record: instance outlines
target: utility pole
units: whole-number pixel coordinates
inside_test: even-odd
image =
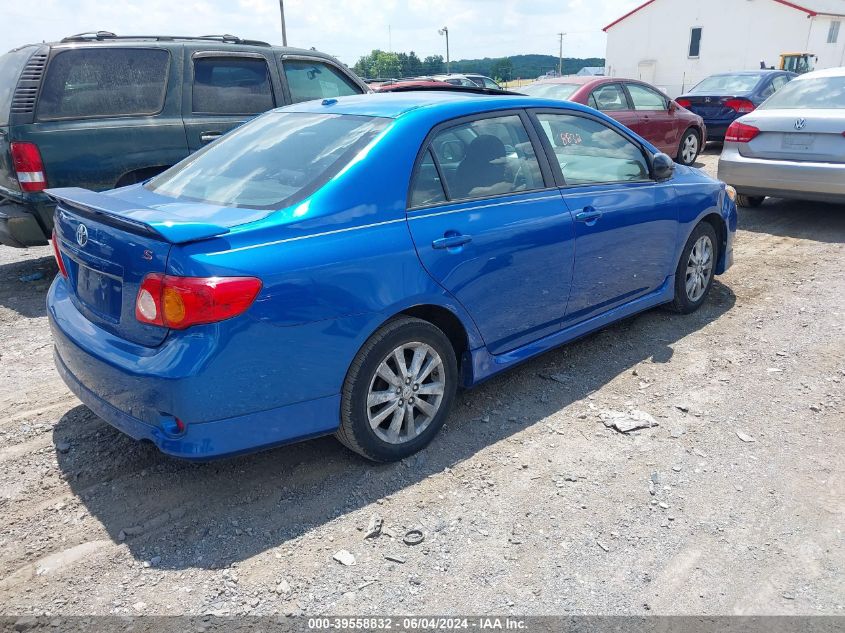
[[[562,33],[558,33],[559,39],[559,61],[558,76],[562,76],[562,61],[563,59],[562,54],[562,50],[563,38],[566,33],[560,32]]]
[[[446,41],[446,68],[447,74],[450,74],[450,64],[449,41],[449,33],[448,28],[449,27],[445,26],[437,31],[441,35],[445,35]]]
[[[284,0],[279,0],[280,9],[281,17],[282,39],[282,45],[286,47],[287,46],[286,27],[284,7]]]

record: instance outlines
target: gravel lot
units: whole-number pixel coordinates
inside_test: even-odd
[[[741,210],[734,267],[717,281],[705,307],[689,317],[652,310],[540,358],[459,397],[455,413],[430,449],[404,462],[380,467],[364,462],[328,438],[222,462],[194,465],[172,460],[126,438],[93,415],[68,392],[54,371],[43,297],[56,270],[48,247],[23,251],[0,247],[0,603],[7,614],[305,614],[502,613],[527,614],[845,614],[845,246],[845,207],[770,200],[758,210]],[[632,408],[650,413],[660,425],[625,435],[604,427],[599,412]],[[420,527],[426,540],[414,547],[402,543],[403,534]],[[364,539],[373,514],[385,521],[381,536]],[[719,151],[711,148],[700,161],[713,174]],[[332,558],[341,549],[353,554],[355,565],[345,566]],[[43,280],[21,281],[34,273],[44,273]]]

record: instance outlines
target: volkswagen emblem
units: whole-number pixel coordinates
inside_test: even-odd
[[[76,241],[80,247],[85,247],[88,241],[88,231],[86,225],[79,223],[76,233]]]
[[[797,130],[802,130],[805,126],[807,121],[803,118],[798,118],[795,123],[793,127]]]

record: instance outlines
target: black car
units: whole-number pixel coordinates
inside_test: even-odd
[[[774,70],[756,70],[715,74],[703,80],[692,89],[675,100],[681,106],[701,116],[706,124],[708,141],[723,141],[728,126],[737,118],[753,110],[798,74],[790,72]]]
[[[27,45],[0,56],[0,244],[22,247],[46,244],[53,227],[53,205],[42,191],[48,187],[78,186],[94,190],[104,190],[140,182],[159,173],[257,113],[295,102],[368,92],[367,86],[341,63],[327,55],[311,50],[278,47],[229,35],[194,37],[154,36],[119,37],[107,31],[68,37],[57,43]]]

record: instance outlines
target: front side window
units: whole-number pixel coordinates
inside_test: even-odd
[[[167,50],[159,49],[97,48],[60,51],[50,62],[41,92],[37,108],[37,118],[44,120],[157,114],[163,108],[170,56]]]
[[[649,167],[640,148],[621,134],[604,124],[589,118],[565,114],[545,114],[538,114],[539,122],[551,146],[567,185],[576,185],[640,181],[649,179]]]
[[[631,109],[626,96],[622,88],[621,84],[608,84],[598,88],[591,93],[590,100],[590,106],[602,111],[619,111]]]
[[[544,182],[538,161],[531,142],[521,119],[517,114],[500,117],[482,119],[452,127],[438,134],[432,142],[432,149],[440,166],[450,200],[472,199],[544,188]]]
[[[243,115],[259,114],[275,107],[268,66],[266,60],[254,58],[239,58],[210,57],[195,59],[194,64],[194,81],[192,91],[193,113]]]
[[[695,27],[690,30],[690,39],[688,55],[691,58],[696,58],[700,56],[700,48],[702,33],[702,27]]]
[[[162,195],[224,206],[257,209],[278,209],[297,203],[315,191],[348,164],[389,125],[390,119],[374,117],[273,111],[250,121],[151,180],[145,187]]]
[[[772,110],[781,109],[845,109],[845,76],[831,76],[830,77],[804,78],[795,79],[791,81],[761,105],[760,109]]]
[[[668,105],[665,97],[659,93],[647,87],[637,84],[629,83],[627,86],[635,110],[646,110],[650,111],[659,110],[666,110]]]
[[[352,81],[330,65],[316,60],[287,60],[282,63],[291,96],[292,103],[357,94],[363,91],[352,83]]]

